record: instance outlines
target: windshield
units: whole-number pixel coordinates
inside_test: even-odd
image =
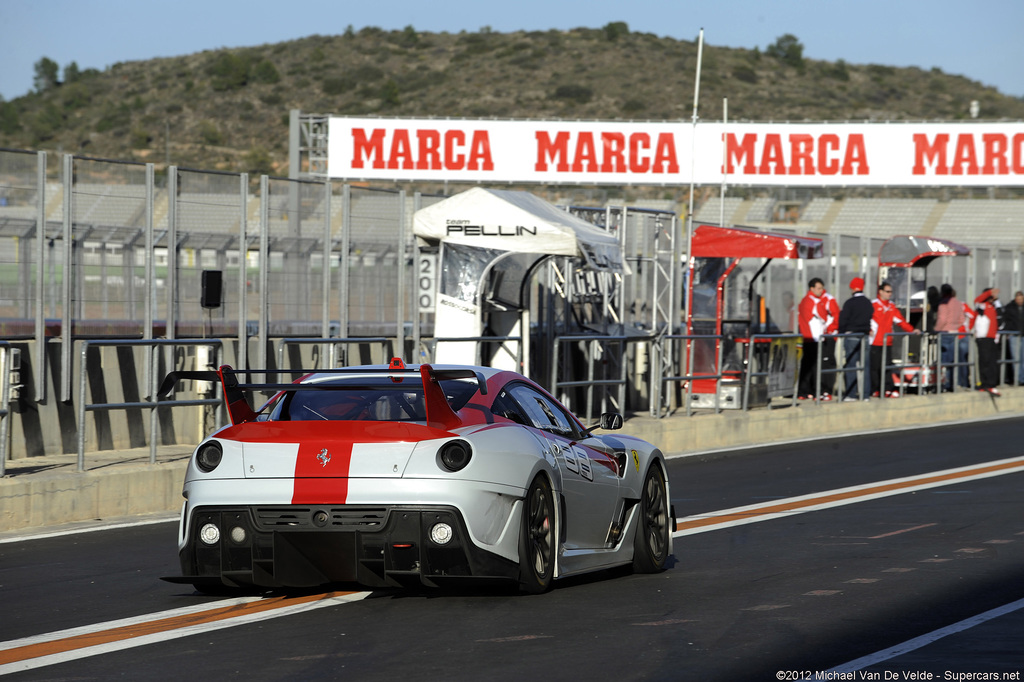
[[[356,376],[342,378],[330,377],[308,382],[319,387],[314,389],[299,389],[283,393],[270,407],[270,421],[284,421],[346,420],[355,421],[427,421],[422,383],[417,378],[393,379],[388,376]],[[478,390],[476,380],[450,379],[439,381],[453,411],[461,410]]]

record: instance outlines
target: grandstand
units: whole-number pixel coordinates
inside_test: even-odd
[[[997,245],[1024,248],[1024,200],[952,200],[945,205],[945,210],[939,218],[932,233],[933,236],[958,242],[989,246]]]

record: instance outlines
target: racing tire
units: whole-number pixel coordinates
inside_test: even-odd
[[[550,589],[554,575],[556,545],[554,496],[549,481],[541,474],[532,483],[524,500],[524,507],[519,546],[519,586],[522,591],[529,594],[540,594]]]
[[[648,470],[644,480],[639,508],[639,518],[634,539],[633,571],[639,573],[656,573],[664,570],[668,559],[668,550],[670,538],[670,523],[666,481],[659,464],[652,464]]]

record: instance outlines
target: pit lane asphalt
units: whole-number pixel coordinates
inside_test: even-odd
[[[247,677],[253,679],[523,679],[563,679],[768,680],[781,671],[816,672],[875,653],[1024,597],[1024,474],[1011,474],[676,539],[674,567],[656,576],[615,576],[606,572],[564,582],[546,596],[522,597],[486,590],[447,592],[380,591],[360,602],[106,654],[16,674],[14,679],[97,679],[133,673],[152,679]],[[756,449],[669,460],[673,499],[678,517],[1023,455],[1024,419],[1014,419]],[[0,641],[216,600],[155,579],[176,571],[175,523],[0,544]],[[1022,667],[1020,610],[899,658],[877,662],[868,671],[1011,671]],[[987,654],[983,661],[973,654],[982,643]]]

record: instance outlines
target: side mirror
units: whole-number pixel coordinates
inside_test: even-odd
[[[623,422],[622,414],[616,413],[603,413],[599,423],[586,428],[583,435],[586,437],[590,437],[593,431],[599,428],[605,430],[617,430],[622,428]]]

